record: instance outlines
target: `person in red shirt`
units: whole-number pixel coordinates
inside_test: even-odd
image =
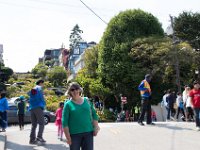
[[[200,131],[200,118],[199,120],[200,116],[200,86],[199,82],[195,81],[193,84],[194,88],[190,91],[189,95],[191,98],[191,103],[195,113],[195,119],[196,123],[197,131]]]

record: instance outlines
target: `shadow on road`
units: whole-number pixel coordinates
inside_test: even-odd
[[[179,127],[175,125],[166,124],[162,124],[156,123],[156,127],[165,128],[167,128],[173,130],[187,130],[191,131],[194,129],[183,127]]]
[[[41,150],[39,149],[46,150],[44,149],[49,150],[68,150],[70,149],[63,144],[47,144],[49,143],[45,144],[29,145],[23,145],[16,143],[8,141],[6,144],[6,149],[15,150]]]

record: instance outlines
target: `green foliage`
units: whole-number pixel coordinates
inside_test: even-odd
[[[99,116],[99,121],[102,122],[112,122],[116,120],[116,117],[114,113],[109,111],[108,109],[104,109],[104,111],[103,112],[99,111],[97,111],[97,115]]]
[[[98,50],[99,50],[98,46],[95,46],[91,48],[85,50],[84,60],[85,66],[85,70],[89,77],[90,76],[92,78],[96,78],[97,76],[98,60]]]
[[[11,68],[7,67],[5,67],[3,63],[0,63],[0,82],[5,82],[9,80],[9,79],[13,74],[13,70]]]
[[[41,63],[38,64],[33,68],[31,72],[35,78],[43,78],[43,80],[46,76],[48,68],[47,66]]]
[[[200,28],[200,13],[184,12],[180,14],[179,15],[175,20],[174,25],[175,35],[180,38],[180,39],[184,41],[188,41],[191,45],[192,47],[196,49],[200,49],[200,32],[199,34]]]
[[[55,62],[55,60],[47,60],[46,62],[45,60],[45,65],[49,67],[53,67],[53,66]]]
[[[47,75],[49,80],[55,87],[57,86],[61,86],[63,85],[63,81],[67,78],[67,76],[66,72],[64,68],[59,66],[56,66],[50,70]]]
[[[139,37],[146,37],[152,35],[158,35],[163,36],[164,34],[163,30],[160,23],[159,23],[157,18],[150,14],[138,9],[139,10],[129,10],[120,13],[111,20],[102,38],[100,43],[99,54],[99,74],[102,79],[103,86],[109,87],[117,97],[121,94],[127,96],[129,101],[136,101],[133,94],[134,87],[138,87],[138,81],[142,79],[141,75],[144,74],[143,72],[138,70],[144,70],[136,66],[139,64],[134,64],[132,59],[129,54],[132,45],[132,41]]]
[[[160,101],[164,90],[171,88],[177,89],[176,80],[176,74],[175,70],[177,62],[176,63],[176,58],[177,56],[179,62],[181,83],[185,84],[192,79],[193,75],[193,71],[191,71],[192,64],[193,62],[194,52],[190,46],[186,43],[181,43],[175,47],[173,47],[171,39],[167,38],[154,37],[151,37],[147,38],[140,38],[136,39],[133,43],[133,47],[129,55],[132,57],[133,62],[135,65],[135,69],[139,70],[138,71],[137,73],[143,74],[143,79],[145,74],[145,73],[149,73],[153,75],[152,83],[151,83],[153,91],[157,91],[152,93],[152,98],[153,96],[153,101],[156,105]],[[139,79],[137,82],[140,83]]]

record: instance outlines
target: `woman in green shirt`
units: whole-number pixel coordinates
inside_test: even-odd
[[[93,136],[96,136],[98,132],[100,129],[98,125],[98,117],[93,107],[89,102],[87,97],[81,97],[82,89],[78,83],[74,82],[72,82],[69,87],[68,90],[68,94],[71,98],[70,100],[66,101],[64,107],[62,117],[62,122],[63,128],[67,141],[67,142],[70,146],[70,150],[80,150],[81,147],[82,149],[83,150],[93,150]]]

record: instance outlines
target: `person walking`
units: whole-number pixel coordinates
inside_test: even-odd
[[[62,119],[62,123],[65,136],[66,136],[67,142],[70,146],[70,150],[80,150],[80,148],[83,150],[92,150],[94,149],[93,142],[93,136],[96,136],[100,129],[98,123],[98,117],[94,108],[89,101],[87,97],[81,97],[82,89],[78,83],[74,82],[73,82],[69,85],[68,92],[69,96],[70,95],[71,99],[67,100],[64,105]]]
[[[194,113],[192,108],[191,99],[189,96],[189,95],[191,88],[190,87],[186,87],[185,90],[185,96],[183,98],[184,104],[186,108],[186,121],[194,121]]]
[[[19,124],[20,131],[21,130],[25,129],[24,128],[24,118],[26,107],[26,103],[25,105],[24,98],[25,100],[24,96],[20,96],[19,98],[19,102],[17,104],[17,110],[18,108],[17,112]]]
[[[167,93],[168,91],[168,96],[166,97],[167,107],[166,106],[167,110],[167,121],[174,120],[176,119],[174,119],[175,113],[174,105],[175,101],[174,96],[171,90],[169,88],[168,90]]]
[[[195,115],[196,129],[198,131],[200,131],[200,118],[199,120],[200,116],[200,85],[198,81],[195,81],[193,84],[193,88],[190,92],[189,95],[191,98],[191,103],[194,110]]]
[[[56,119],[55,124],[58,128],[57,134],[58,136],[58,140],[59,138],[62,142],[63,133],[62,122],[62,113],[64,105],[63,101],[62,103],[61,101],[59,104],[59,107],[56,111],[55,116],[56,114]]]
[[[145,79],[142,81],[138,87],[139,92],[140,90],[141,98],[141,112],[140,116],[138,120],[138,123],[143,126],[144,124],[143,122],[144,118],[146,112],[147,114],[147,118],[146,123],[150,125],[154,125],[156,124],[152,123],[151,114],[151,88],[150,86],[151,76],[152,75],[148,74],[146,76],[145,74]]]
[[[0,95],[0,125],[2,129],[2,132],[5,132],[6,131],[7,123],[7,110],[9,109],[8,102],[6,98],[6,93],[5,92],[1,92]]]
[[[178,108],[177,109],[177,113],[176,118],[178,122],[179,115],[180,111],[182,114],[181,118],[183,122],[184,120],[185,122],[185,115],[184,108],[184,104],[183,100],[182,95],[179,91],[177,94],[176,103]]]
[[[32,89],[31,90],[28,94],[30,98],[29,99],[29,107],[31,114],[31,128],[30,139],[29,144],[37,144],[37,142],[45,143],[46,142],[43,138],[44,124],[44,114],[43,110],[44,110],[46,104],[43,93],[44,80],[39,80],[36,82],[36,86]],[[39,124],[39,128],[37,136],[37,139],[36,136],[36,130],[37,124]]]

